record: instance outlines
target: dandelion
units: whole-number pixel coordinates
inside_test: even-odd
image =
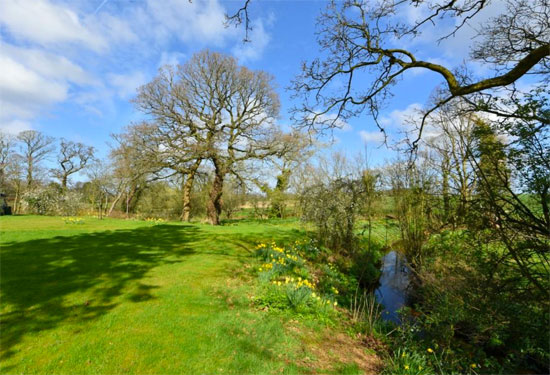
[[[473,364],[470,365],[471,368],[474,369],[478,366],[477,365],[473,363]]]
[[[433,353],[433,349],[429,348],[427,350],[428,353]]]
[[[405,365],[404,368],[406,370],[410,369],[409,368],[409,365]]]

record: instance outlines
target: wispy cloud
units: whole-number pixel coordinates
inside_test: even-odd
[[[98,7],[97,7],[93,13],[94,15],[98,13],[97,12],[109,1],[107,0],[103,0]]]
[[[0,22],[10,33],[13,37],[20,41],[33,43],[48,47],[57,45],[61,43],[71,43],[83,45],[96,51],[104,50],[108,45],[107,41],[87,28],[76,13],[70,9],[44,0],[27,1],[13,0],[3,0],[0,9]]]
[[[232,50],[233,55],[238,59],[240,63],[245,63],[248,61],[253,61],[257,60],[262,56],[265,49],[268,45],[271,39],[270,35],[266,31],[264,27],[264,22],[260,19],[252,24],[252,30],[249,35],[250,41],[237,43]]]
[[[384,135],[382,132],[378,131],[370,132],[372,131],[360,131],[359,134],[363,142],[368,143],[381,143],[385,141]]]
[[[127,99],[135,95],[137,88],[146,83],[147,78],[143,72],[139,71],[135,71],[130,73],[124,74],[109,74],[108,79],[111,86],[115,88],[118,96],[123,99]]]

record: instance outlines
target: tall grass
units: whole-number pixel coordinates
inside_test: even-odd
[[[350,309],[352,320],[356,323],[363,324],[367,334],[371,334],[374,333],[377,323],[380,319],[381,315],[381,306],[376,300],[374,294],[368,292],[357,288],[354,295],[350,303]]]

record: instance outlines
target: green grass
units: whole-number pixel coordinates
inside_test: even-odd
[[[298,338],[285,331],[283,318],[251,308],[247,292],[253,289],[235,285],[235,274],[254,261],[252,250],[254,244],[265,240],[290,241],[303,235],[293,221],[280,221],[273,225],[249,221],[217,227],[195,224],[168,223],[157,225],[140,221],[85,218],[83,224],[67,224],[59,217],[16,216],[0,218],[0,274],[1,373],[94,374],[134,373],[141,374],[204,373],[300,373],[300,368],[292,364],[300,345]]]

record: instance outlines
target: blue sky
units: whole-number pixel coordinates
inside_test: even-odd
[[[161,65],[183,63],[195,52],[206,48],[234,55],[242,64],[254,69],[266,70],[275,76],[282,105],[280,123],[289,125],[289,110],[294,103],[285,89],[299,72],[300,63],[315,58],[319,53],[314,32],[316,18],[326,5],[325,1],[253,1],[250,8],[253,30],[250,36],[252,43],[242,44],[244,28],[224,28],[224,13],[230,13],[242,5],[245,1],[187,0],[3,0],[0,4],[1,45],[0,62],[2,73],[0,80],[0,130],[12,133],[27,129],[36,129],[53,136],[84,142],[97,148],[97,156],[107,156],[110,133],[119,132],[122,127],[141,117],[130,102],[137,87],[152,79]],[[382,113],[382,122],[394,140],[405,127],[404,119],[427,101],[434,88],[441,80],[432,73],[410,73],[394,90],[395,96]],[[426,58],[456,67],[468,58],[468,49],[475,36],[475,25],[465,28],[454,38],[439,44],[433,43],[452,23],[442,28],[433,29],[407,46]],[[368,142],[372,161],[378,164],[391,156],[391,152],[380,146],[380,135],[372,119],[365,115],[349,120],[345,130],[335,132],[335,150],[342,150],[351,155],[360,151]],[[410,23],[422,15],[423,9],[411,7],[396,16]],[[478,25],[501,10],[503,5],[497,0],[478,17]],[[484,66],[474,65],[478,74],[488,73]]]

